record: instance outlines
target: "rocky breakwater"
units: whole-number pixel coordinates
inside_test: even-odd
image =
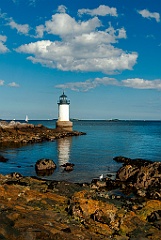
[[[160,240],[161,224],[161,202],[160,193],[161,171],[161,163],[151,162],[138,159],[135,160],[122,157],[116,157],[115,160],[123,163],[123,165],[116,174],[116,179],[113,180],[108,177],[101,179],[95,179],[90,183],[71,183],[63,181],[49,181],[31,177],[24,177],[17,173],[13,173],[5,176],[0,175],[0,239],[25,240],[42,240],[40,239],[50,240],[54,239],[61,240],[69,239],[94,240],[106,239],[121,240],[128,240],[149,239]],[[157,192],[157,194],[149,194],[153,192]],[[145,193],[140,195],[140,191]]]
[[[40,124],[39,125],[35,125],[26,123],[22,123],[13,121],[9,122],[9,123],[5,121],[0,121],[0,144],[6,145],[11,144],[20,144],[33,143],[45,141],[52,141],[59,138],[73,136],[83,135],[86,133],[75,131],[70,131],[54,129],[50,129]]]

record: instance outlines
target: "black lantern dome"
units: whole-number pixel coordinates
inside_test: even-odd
[[[70,100],[68,100],[66,95],[64,94],[64,90],[63,93],[59,98],[58,104],[68,104],[69,105],[70,104]]]

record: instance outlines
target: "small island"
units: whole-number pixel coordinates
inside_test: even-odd
[[[36,143],[46,141],[53,141],[56,139],[65,137],[74,136],[85,135],[86,133],[70,130],[70,131],[66,129],[60,128],[51,129],[44,126],[40,124],[36,125],[31,124],[27,123],[22,123],[14,121],[9,122],[5,121],[0,121],[0,143],[4,145],[13,144],[21,144]]]

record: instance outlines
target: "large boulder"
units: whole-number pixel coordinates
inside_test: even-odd
[[[124,164],[118,171],[116,175],[116,180],[119,181],[124,182],[124,184],[127,188],[132,187],[137,194],[141,196],[148,197],[154,199],[161,199],[161,162],[155,162],[145,161],[138,159],[135,160],[122,158],[121,160],[120,156],[117,160],[128,163],[127,165]]]
[[[36,162],[35,167],[36,171],[41,171],[52,170],[56,168],[56,165],[52,159],[47,159],[43,158],[45,159],[41,159]]]
[[[132,177],[133,179],[139,171],[139,168],[135,166],[130,165],[126,165],[122,167],[121,167],[118,171],[116,175],[116,179],[119,179],[121,181],[131,181]]]
[[[161,199],[161,162],[154,162],[154,163],[149,165],[145,167],[145,166],[142,167],[137,175],[136,182],[135,180],[134,187],[138,190],[136,191],[140,192],[140,190],[144,190],[147,196],[154,199]]]
[[[123,156],[117,156],[112,159],[116,161],[116,162],[123,163],[123,165],[129,165],[127,164],[134,166],[134,165],[138,167],[140,167],[144,165],[145,166],[149,165],[149,164],[153,163],[152,161],[144,159],[139,158],[135,159],[128,158]]]

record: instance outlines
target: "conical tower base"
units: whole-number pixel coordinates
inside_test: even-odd
[[[73,122],[69,121],[57,121],[56,124],[56,128],[62,130],[73,131]]]

